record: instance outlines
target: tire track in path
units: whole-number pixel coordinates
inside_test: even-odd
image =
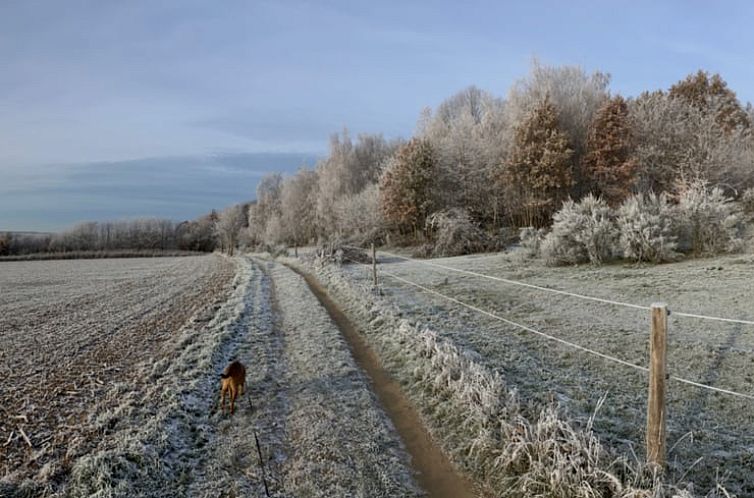
[[[399,384],[392,378],[382,366],[378,357],[361,336],[355,326],[328,295],[324,289],[314,277],[293,267],[289,267],[304,278],[311,291],[326,310],[348,343],[355,361],[370,379],[372,388],[377,395],[383,408],[392,421],[412,458],[412,464],[417,473],[417,480],[430,498],[472,498],[477,496],[472,483],[458,473],[437,444],[432,440],[417,411],[402,391]]]

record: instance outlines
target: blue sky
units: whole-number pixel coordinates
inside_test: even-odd
[[[694,1],[654,2],[552,2],[270,1],[56,1],[7,1],[0,3],[0,229],[57,230],[80,220],[149,215],[185,218],[252,197],[257,179],[270,170],[292,171],[325,152],[329,135],[347,125],[353,132],[383,132],[387,137],[411,135],[421,108],[434,105],[471,83],[503,96],[513,81],[525,75],[533,55],[546,64],[575,64],[612,74],[612,90],[631,96],[645,89],[665,88],[699,67],[721,73],[743,101],[754,100],[754,31],[750,29],[754,3]]]

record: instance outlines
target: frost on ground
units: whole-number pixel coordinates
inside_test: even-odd
[[[211,310],[215,300],[225,300],[236,266],[231,260],[216,255],[192,258],[90,260],[4,263],[0,272],[0,339],[0,440],[0,494],[19,485],[31,495],[61,490],[70,474],[72,463],[110,433],[112,427],[99,426],[94,414],[117,409],[123,398],[141,401],[145,384],[139,364],[168,357],[174,348],[178,332],[192,315]]]
[[[263,268],[263,287],[256,292],[247,337],[239,343],[238,358],[247,365],[247,381],[252,396],[254,411],[242,398],[239,412],[232,420],[215,418],[219,423],[216,435],[207,449],[206,465],[197,472],[188,494],[192,496],[264,496],[262,473],[257,454],[255,435],[259,439],[263,455],[265,476],[271,496],[284,497],[402,497],[419,496],[411,475],[406,456],[392,427],[378,406],[365,377],[357,368],[339,331],[300,276],[276,263],[258,262]]]
[[[299,497],[367,496],[384,497],[402,497],[419,496],[407,464],[407,457],[391,424],[379,407],[363,373],[357,368],[345,341],[325,310],[308,288],[303,278],[286,268],[277,265],[271,270],[282,315],[281,326],[285,339],[285,356],[288,367],[286,377],[289,387],[290,413],[286,421],[286,431],[291,445],[289,458],[282,470],[286,477],[286,489],[290,496]]]
[[[203,286],[209,306],[192,308],[193,318],[162,342],[160,333],[151,328],[140,335],[117,335],[114,343],[101,338],[100,350],[108,344],[125,360],[123,365],[108,357],[126,376],[96,374],[97,398],[78,407],[75,420],[65,424],[74,435],[63,449],[54,452],[34,475],[23,475],[29,467],[10,465],[0,480],[0,496],[62,495],[67,496],[265,496],[264,481],[275,497],[336,496],[418,496],[407,459],[388,420],[379,408],[364,376],[358,371],[339,332],[300,277],[275,263],[213,257],[195,262],[186,269],[158,266],[169,273],[179,271],[191,283],[203,265],[220,265],[228,275],[236,274],[219,293]],[[218,414],[219,372],[235,357],[247,365],[247,393],[238,398],[234,417]],[[29,415],[57,417],[39,400]],[[67,348],[84,334],[75,332],[59,340],[61,348]],[[130,296],[116,285],[111,296],[102,290],[113,306],[118,297]],[[142,276],[162,296],[159,280],[171,281],[164,274],[156,282]],[[82,314],[99,300],[78,303]],[[146,291],[138,282],[126,281],[143,295]],[[176,290],[169,294],[172,300],[184,305]],[[262,455],[263,471],[255,444],[258,438]],[[146,266],[134,272],[151,272]],[[75,349],[69,358],[77,361]]]
[[[751,406],[746,403],[672,384],[669,403],[669,471],[664,481],[686,489],[661,484],[642,464],[646,377],[543,340],[391,279],[386,275],[381,276],[382,297],[371,290],[371,269],[360,265],[324,266],[308,261],[333,296],[358,323],[389,370],[405,386],[438,439],[455,461],[496,495],[599,496],[688,496],[711,489],[709,496],[725,496],[717,486],[718,481],[741,496],[752,495]],[[563,338],[645,365],[648,319],[625,310],[604,310],[595,303],[573,303],[564,296],[540,296],[463,276],[385,257],[381,268],[441,292]],[[738,266],[736,258],[643,269],[624,267],[555,269],[525,266],[500,254],[491,258],[467,257],[442,260],[446,264],[563,289],[574,278],[571,290],[603,297],[621,297],[620,288],[628,289],[626,300],[643,304],[653,301],[657,291],[690,312],[691,296],[679,296],[679,278],[687,290],[743,284],[745,277],[733,272],[725,285],[708,276],[720,272],[717,265]],[[751,393],[746,372],[751,363],[751,337],[740,331],[727,333],[672,321],[671,373]],[[729,291],[730,313],[745,309]],[[709,347],[723,338],[719,348]]]

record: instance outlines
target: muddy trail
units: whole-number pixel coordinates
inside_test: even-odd
[[[417,474],[417,479],[429,498],[472,498],[477,496],[470,481],[458,473],[424,426],[419,414],[402,390],[400,386],[382,366],[379,358],[362,337],[353,323],[329,296],[313,275],[291,268],[304,278],[311,291],[323,306],[348,342],[354,358],[359,366],[369,377],[371,386],[394,425],[412,458],[412,465]]]

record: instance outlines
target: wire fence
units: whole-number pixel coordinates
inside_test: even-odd
[[[577,344],[505,318],[497,314],[425,286],[390,272],[382,268],[379,274],[389,276],[399,281],[478,313],[549,340],[607,361],[645,373],[649,373],[649,368],[629,362],[608,354]],[[649,311],[651,307],[638,305],[577,294],[521,282],[458,269],[435,263],[418,260],[382,251],[384,254],[401,259],[427,265],[482,277],[531,288],[603,303],[613,305],[617,305]],[[672,375],[667,378],[677,382],[702,389],[743,399],[754,400],[754,395],[717,387]],[[754,322],[701,315],[673,312],[674,315],[680,316],[754,325]],[[367,266],[371,265],[345,257],[349,261]]]
[[[570,292],[537,285],[515,280],[507,279],[473,271],[456,268],[441,264],[429,261],[420,260],[384,251],[382,253],[392,257],[415,263],[439,268],[455,272],[518,286],[530,288],[546,292],[574,297],[574,298],[630,308],[649,311],[650,307],[614,300],[607,299]],[[683,312],[673,311],[674,316],[748,325],[754,325],[754,321],[750,320],[728,318]]]

